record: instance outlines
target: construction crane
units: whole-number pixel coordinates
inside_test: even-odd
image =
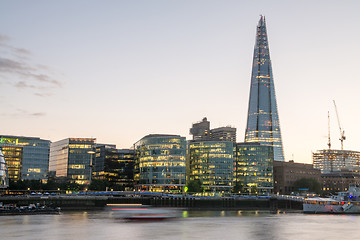
[[[330,119],[329,110],[328,112],[328,144],[327,144],[329,148],[329,151],[331,149],[331,145],[330,130]]]
[[[337,107],[334,99],[333,102],[334,104],[337,117],[338,125],[339,125],[340,135],[340,139],[339,139],[341,142],[341,150],[343,150],[343,141],[346,140],[345,133],[345,132],[341,127],[340,121],[337,109]]]

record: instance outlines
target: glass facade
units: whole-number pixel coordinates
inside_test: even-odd
[[[134,186],[134,170],[134,150],[126,149],[116,149],[114,145],[96,145],[96,151],[93,176],[94,179],[105,180],[106,182],[106,186],[112,189],[117,190],[123,190],[128,191],[133,190]]]
[[[3,154],[1,150],[0,151],[0,188],[7,188],[9,185],[8,178],[8,174],[7,165]]]
[[[230,191],[232,186],[233,178],[234,149],[234,142],[216,141],[194,141],[188,143],[188,165],[189,181],[199,180],[203,186],[205,191],[211,192],[222,191]]]
[[[92,172],[92,156],[91,152],[95,143],[95,138],[70,138],[55,142],[51,144],[50,153],[50,171],[56,171],[56,177],[63,177],[68,179],[78,184],[82,185],[86,185],[90,184]]]
[[[237,143],[236,146],[236,155],[234,167],[234,184],[241,184],[250,192],[253,190],[259,193],[268,193],[272,192],[274,179],[273,178],[273,148],[270,146],[265,146],[258,143]]]
[[[32,137],[4,136],[0,136],[0,147],[2,147],[8,165],[9,175],[10,179],[15,180],[23,179],[26,180],[45,180],[47,179],[49,164],[49,157],[50,141]]]
[[[345,169],[348,170],[359,170],[360,164],[360,152],[347,150],[332,150],[326,149],[328,150],[320,150],[314,153],[313,154],[313,164],[315,169],[320,169],[322,174],[341,171]]]
[[[186,138],[176,135],[161,135],[155,134],[146,136],[140,140],[134,145],[136,153],[135,159],[135,173],[134,177],[138,188],[153,191],[181,191],[183,186],[185,186],[186,142]]]
[[[272,146],[274,153],[274,159],[278,161],[284,161],[284,156],[277,105],[275,90],[270,57],[265,19],[262,15],[257,27],[256,41],[253,60],[251,82],[249,103],[247,124],[245,136],[245,142],[258,142],[263,145]]]

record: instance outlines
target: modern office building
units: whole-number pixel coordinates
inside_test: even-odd
[[[235,128],[228,126],[226,127],[221,127],[213,129],[210,130],[210,139],[213,141],[225,141],[236,142],[236,128]]]
[[[193,135],[193,140],[209,140],[210,138],[210,123],[205,116],[202,120],[202,121],[192,124],[192,128],[190,130],[190,134]]]
[[[315,169],[320,169],[322,174],[340,171],[343,169],[350,170],[356,169],[360,167],[360,152],[356,151],[344,150],[324,149],[326,150],[320,150],[312,154],[313,156],[313,164]]]
[[[0,135],[0,147],[3,151],[4,156],[7,163],[9,175],[9,179],[15,181],[23,179],[24,180],[45,180],[47,179],[49,164],[49,157],[50,141],[34,137],[13,136],[7,135]]]
[[[284,154],[279,120],[273,76],[266,28],[265,17],[261,16],[257,28],[256,40],[253,59],[250,92],[248,111],[247,125],[245,135],[245,142],[259,142],[260,144],[273,147],[274,156],[274,160],[280,161],[284,161]]]
[[[218,141],[190,141],[188,144],[188,162],[187,167],[188,177],[187,181],[200,181],[203,187],[205,192],[230,192],[232,187],[233,179],[234,151],[234,142]]]
[[[274,164],[274,193],[285,194],[289,194],[292,192],[299,192],[299,189],[296,189],[294,185],[296,181],[304,178],[313,179],[321,184],[321,174],[320,170],[314,168],[313,165],[314,164],[296,163],[293,161],[286,162],[280,161],[274,161],[273,166]]]
[[[94,164],[93,179],[104,180],[105,184],[108,189],[127,191],[133,190],[134,186],[134,149],[116,149],[116,145],[96,144],[95,150],[96,154],[95,155]]]
[[[235,162],[234,167],[234,185],[243,185],[246,191],[254,193],[268,193],[272,192],[274,186],[273,181],[273,148],[270,146],[265,146],[255,142],[253,143],[237,143],[236,146]]]
[[[206,117],[199,122],[192,124],[192,128],[190,128],[190,134],[193,135],[193,141],[229,141],[236,142],[236,128],[230,127],[230,126],[211,129],[210,128],[210,123],[207,119]]]
[[[165,191],[182,191],[185,185],[186,143],[186,138],[178,135],[152,134],[144,137],[134,144],[135,152],[135,156],[134,177],[136,184],[136,189],[141,189],[145,190],[162,192]]]
[[[1,150],[0,151],[0,189],[7,188],[9,185],[8,178],[8,174],[7,165],[3,154]]]
[[[86,185],[90,184],[91,180],[92,172],[92,161],[94,156],[93,148],[95,144],[95,138],[68,138],[55,142],[51,143],[50,152],[50,162],[49,171],[54,171],[57,178],[63,178],[71,181],[81,185]]]

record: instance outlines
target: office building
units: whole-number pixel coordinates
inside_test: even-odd
[[[347,150],[340,150],[326,149],[324,150],[320,150],[312,154],[313,158],[313,164],[315,169],[320,169],[322,174],[335,172],[343,169],[352,170],[360,167],[360,152]]]
[[[272,192],[274,184],[273,183],[273,148],[270,146],[265,146],[258,143],[236,143],[236,152],[234,168],[234,185],[238,185],[241,184],[247,192],[252,193],[264,194]]]
[[[228,126],[226,127],[221,127],[213,129],[210,130],[210,139],[213,141],[225,141],[236,142],[236,128],[235,128]]]
[[[230,192],[232,187],[233,179],[234,151],[234,142],[218,141],[190,141],[188,144],[188,162],[187,167],[188,177],[188,181],[200,181],[203,187],[205,192]]]
[[[49,171],[54,171],[56,178],[62,178],[76,183],[80,185],[86,185],[90,184],[91,180],[92,172],[92,167],[93,153],[94,155],[93,149],[95,142],[96,138],[68,138],[55,142],[51,143],[50,152],[50,162]]]
[[[359,186],[360,186],[360,174],[358,170],[352,171],[346,170],[343,170],[339,171],[328,173],[321,174],[321,179],[322,189],[325,194],[334,194],[338,192],[343,192],[347,191],[350,185],[351,184],[355,184]]]
[[[34,137],[13,136],[7,135],[0,135],[0,148],[2,149],[5,159],[7,163],[9,175],[9,179],[15,181],[23,179],[24,180],[47,180],[48,171],[49,165],[49,157],[50,141]]]
[[[210,123],[207,119],[206,117],[202,119],[202,121],[192,124],[192,128],[190,130],[190,134],[193,135],[193,140],[209,140],[210,138]]]
[[[273,147],[274,160],[280,161],[284,161],[284,154],[280,127],[279,116],[277,106],[274,82],[270,57],[269,47],[266,28],[265,17],[261,16],[257,27],[256,40],[254,51],[251,80],[247,124],[245,135],[245,142],[257,142],[264,145]]]
[[[105,184],[108,189],[127,191],[133,190],[134,186],[134,149],[116,149],[116,145],[96,144],[95,150],[96,154],[95,155],[94,164],[93,179],[103,180]]]
[[[299,163],[295,163],[294,161],[285,162],[281,161],[274,161],[274,193],[285,194],[289,194],[292,192],[299,192],[299,190],[294,186],[295,182],[303,178],[311,179],[315,180],[321,184],[321,174],[320,170],[314,168],[312,164]]]
[[[186,138],[178,135],[152,134],[144,137],[134,144],[135,152],[135,157],[134,176],[136,183],[136,189],[140,189],[152,191],[164,192],[178,192],[182,191],[185,185],[186,143]]]
[[[0,189],[7,188],[9,186],[8,177],[7,165],[3,154],[1,150],[0,151]]]

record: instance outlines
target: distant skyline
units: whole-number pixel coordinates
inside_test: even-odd
[[[56,141],[70,137],[95,137],[99,143],[116,144],[118,148],[127,148],[147,134],[178,134],[190,140],[189,129],[193,123],[207,117],[213,128],[229,125],[237,128],[237,142],[244,141],[251,76],[252,57],[259,14],[266,16],[267,28],[285,157],[286,162],[294,157],[297,162],[312,163],[311,152],[327,148],[327,112],[330,111],[332,148],[340,150],[340,136],[332,100],[336,101],[342,126],[345,131],[344,149],[360,151],[358,143],[360,132],[357,122],[360,115],[356,107],[359,100],[360,81],[358,76],[360,31],[357,25],[359,1],[250,1],[227,0],[169,1],[164,0],[114,1],[79,0],[75,1],[15,0],[2,0],[0,4],[0,80],[1,134],[35,137]]]

